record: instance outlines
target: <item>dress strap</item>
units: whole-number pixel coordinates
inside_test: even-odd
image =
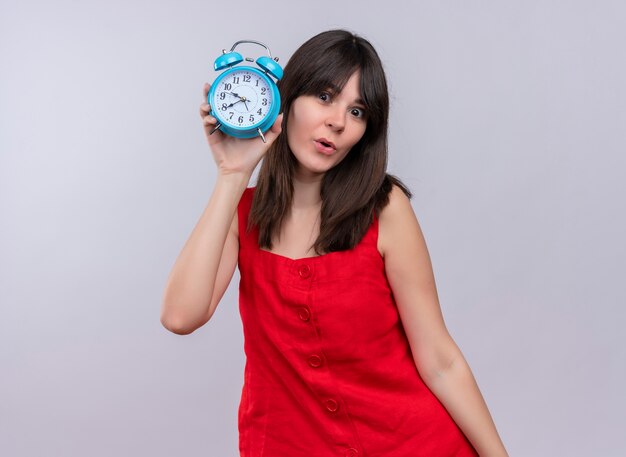
[[[258,237],[258,231],[256,230],[247,231],[249,214],[251,209],[255,187],[246,188],[241,198],[237,208],[238,219],[239,241],[241,246],[250,242],[249,240],[256,241]]]
[[[369,227],[358,246],[362,248],[374,249],[377,250],[379,223],[377,216],[374,211],[372,221]]]

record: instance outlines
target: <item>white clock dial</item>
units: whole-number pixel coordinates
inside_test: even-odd
[[[214,94],[211,104],[212,109],[216,110],[224,121],[233,126],[244,128],[249,128],[259,123],[268,115],[273,102],[271,89],[265,79],[256,73],[245,69],[230,72],[220,80]]]

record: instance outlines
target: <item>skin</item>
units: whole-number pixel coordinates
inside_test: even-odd
[[[420,376],[441,402],[481,456],[508,456],[468,364],[446,328],[439,303],[431,261],[422,231],[409,200],[399,188],[393,187],[388,205],[381,211],[379,219],[378,249],[384,260],[385,269],[412,352]],[[266,135],[267,145],[257,139],[243,140],[226,136],[219,132],[209,136],[217,120],[208,114],[210,107],[205,103],[199,107],[207,139],[218,169],[215,187],[206,208],[175,263],[167,283],[161,313],[161,322],[169,330],[178,334],[189,334],[209,321],[230,282],[237,264],[238,248],[237,204],[250,179],[253,171],[269,146],[280,133],[281,116]],[[291,211],[284,223],[279,237],[273,241],[273,252],[292,258],[300,258],[315,255],[309,247],[319,232],[320,191],[322,178],[327,170],[340,163],[365,132],[366,122],[359,109],[359,73],[355,72],[339,94],[300,97],[294,101],[287,124],[288,143],[299,164],[294,179],[294,196]],[[329,156],[316,151],[314,140],[322,137],[336,144],[336,151]],[[207,83],[204,88],[205,101],[210,87]]]

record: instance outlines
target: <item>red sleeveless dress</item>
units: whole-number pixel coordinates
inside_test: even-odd
[[[416,368],[385,273],[384,262],[377,249],[378,222],[376,218],[359,244],[353,249],[310,258],[292,259],[259,249],[258,229],[245,232],[254,189],[247,188],[238,206],[239,231],[240,311],[243,325],[246,360],[243,386],[238,418],[240,456],[245,457],[423,457],[476,456],[476,452],[443,406],[423,382]]]

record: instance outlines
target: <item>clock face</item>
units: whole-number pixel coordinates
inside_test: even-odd
[[[273,93],[266,77],[262,73],[245,68],[235,69],[224,74],[215,81],[216,86],[210,103],[212,110],[216,112],[221,121],[238,128],[251,128],[262,122],[270,113],[274,102]]]

